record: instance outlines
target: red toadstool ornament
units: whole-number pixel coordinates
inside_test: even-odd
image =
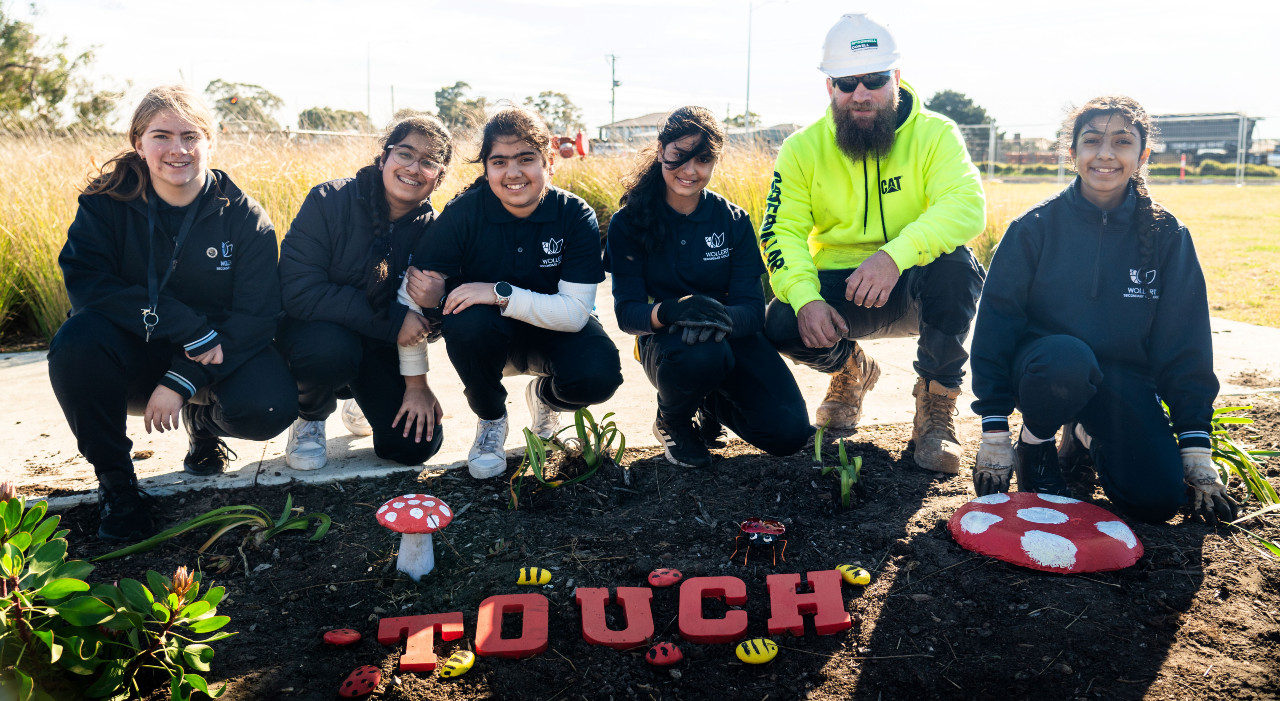
[[[379,524],[402,535],[396,568],[417,582],[434,568],[434,557],[431,534],[448,526],[453,517],[452,511],[443,501],[433,496],[421,494],[407,494],[389,500],[376,511],[376,519]]]
[[[1027,492],[992,494],[974,499],[959,509],[949,520],[949,529],[958,543],[969,550],[1014,564],[1046,571],[1068,573],[1118,570],[1133,565],[1143,555],[1143,546],[1129,526],[1105,509],[1073,498]]]

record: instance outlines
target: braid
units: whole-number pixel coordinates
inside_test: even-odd
[[[1169,212],[1151,198],[1143,172],[1139,170],[1132,178],[1137,196],[1135,215],[1135,227],[1138,239],[1142,270],[1152,269],[1157,263],[1158,230],[1170,217]],[[1147,298],[1152,299],[1152,288],[1147,288]]]
[[[370,169],[371,191],[368,195],[371,206],[368,212],[374,238],[366,261],[364,286],[367,301],[376,309],[381,307],[388,290],[388,281],[392,278],[390,267],[391,242],[388,238],[388,223],[390,215],[381,174],[376,170],[376,166],[367,166],[361,170]]]

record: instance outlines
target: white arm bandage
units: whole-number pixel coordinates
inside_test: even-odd
[[[413,376],[424,375],[428,372],[427,341],[424,340],[411,346],[402,346],[397,344],[400,372],[402,376]],[[397,300],[410,308],[411,312],[421,313],[421,308],[411,298],[407,292],[408,276],[403,279],[397,294]]]

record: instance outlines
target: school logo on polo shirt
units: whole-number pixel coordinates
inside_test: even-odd
[[[705,236],[704,240],[708,248],[704,253],[704,262],[721,260],[727,258],[732,251],[732,247],[725,247],[725,233],[721,232]]]
[[[543,258],[540,264],[539,268],[553,268],[559,266],[562,260],[561,252],[564,244],[564,238],[559,239],[551,239],[542,243],[542,247],[545,254],[551,257]]]
[[[214,268],[219,271],[226,271],[231,269],[231,258],[234,246],[230,241],[223,241],[220,246],[223,259],[219,261],[218,267]],[[215,250],[210,247],[209,251]]]

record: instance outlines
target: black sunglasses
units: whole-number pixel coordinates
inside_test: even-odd
[[[847,76],[831,79],[834,86],[842,92],[847,93],[853,93],[860,83],[870,90],[876,90],[885,86],[892,78],[892,71],[876,72],[863,75]]]

